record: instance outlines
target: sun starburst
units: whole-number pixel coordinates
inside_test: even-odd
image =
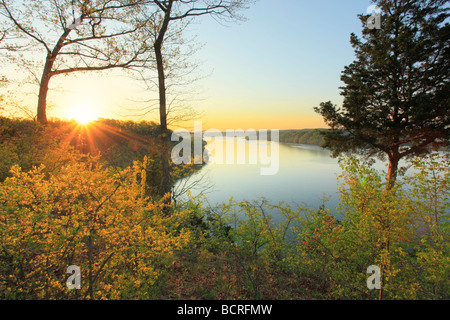
[[[82,105],[79,105],[71,109],[68,113],[69,119],[77,121],[78,123],[82,125],[86,125],[92,122],[97,120],[99,118],[95,111],[95,109],[93,106],[86,104]]]

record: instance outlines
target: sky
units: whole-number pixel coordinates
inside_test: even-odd
[[[354,52],[349,40],[352,32],[360,35],[362,27],[357,15],[365,13],[371,4],[371,0],[325,0],[317,1],[295,0],[259,0],[248,9],[242,12],[247,21],[232,23],[219,23],[210,17],[199,17],[190,28],[189,35],[196,35],[196,41],[204,46],[191,58],[199,64],[198,80],[195,84],[193,99],[185,102],[201,114],[197,121],[202,120],[204,129],[297,129],[326,127],[321,116],[314,112],[313,108],[323,102],[331,100],[335,104],[343,103],[339,88],[342,84],[340,78],[341,71],[355,59]],[[56,78],[52,79],[54,89],[48,97],[53,107],[48,112],[48,117],[69,118],[74,110],[89,109],[96,117],[158,121],[158,113],[153,113],[143,117],[129,117],[136,100],[145,92],[142,84],[116,72],[111,74],[88,74]]]
[[[340,78],[341,71],[355,59],[354,52],[349,40],[352,32],[361,34],[361,23],[357,15],[365,12],[372,2],[361,0],[346,0],[342,1],[330,0],[315,1],[293,0],[259,0],[256,4],[244,13],[248,21],[237,24],[221,25],[211,19],[205,19],[197,27],[199,38],[207,44],[199,54],[205,62],[204,68],[213,70],[212,74],[202,81],[205,99],[198,105],[206,111],[207,125],[215,128],[236,127],[262,129],[293,129],[325,127],[321,116],[314,112],[313,108],[322,102],[331,100],[337,104],[342,102],[339,88],[342,84]]]

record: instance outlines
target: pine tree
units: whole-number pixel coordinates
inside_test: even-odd
[[[429,152],[431,147],[438,148],[448,144],[450,126],[449,119],[450,83],[450,58],[450,26],[447,20],[449,16],[449,9],[446,0],[380,0],[374,1],[381,11],[381,29],[369,28],[367,23],[370,18],[367,14],[359,16],[364,26],[362,40],[352,33],[351,43],[355,50],[356,60],[342,71],[341,79],[345,84],[340,94],[345,98],[341,109],[330,101],[322,103],[314,110],[323,116],[325,121],[333,130],[324,133],[326,147],[333,150],[334,157],[344,152],[352,152],[365,155],[387,157],[389,161],[388,189],[394,185],[397,177],[399,161],[404,158]]]

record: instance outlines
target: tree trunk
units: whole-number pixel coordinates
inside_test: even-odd
[[[393,188],[395,184],[397,177],[398,172],[398,168],[400,157],[398,151],[394,151],[389,156],[389,165],[387,179],[387,189],[389,190]]]
[[[47,124],[47,117],[46,113],[47,101],[47,97],[49,88],[49,84],[51,77],[51,72],[53,65],[54,60],[50,53],[47,57],[46,62],[42,76],[40,84],[38,100],[37,115],[37,121],[42,124]]]
[[[170,168],[169,163],[168,129],[167,126],[167,114],[166,95],[165,76],[163,58],[160,45],[155,45],[155,52],[157,64],[159,84],[160,123],[161,152],[162,179],[161,184],[161,191],[164,196],[171,193]],[[171,197],[168,197],[166,203],[170,203]]]
[[[162,51],[164,39],[171,19],[171,13],[173,2],[173,0],[169,0],[166,6],[164,18],[162,25],[157,38],[154,44],[155,55],[157,64],[158,77],[160,114],[161,144],[161,167],[162,171],[161,192],[164,196],[168,196],[165,199],[165,204],[171,204],[171,181],[170,176],[169,153],[168,137],[167,118],[166,88],[164,62]],[[165,213],[169,212],[166,209]]]
[[[38,100],[37,117],[37,121],[42,124],[47,124],[47,117],[46,113],[47,105],[47,98],[49,87],[49,83],[52,76],[52,71],[54,63],[57,57],[64,45],[64,42],[67,38],[71,31],[71,29],[66,29],[59,39],[52,52],[48,52],[41,80]]]

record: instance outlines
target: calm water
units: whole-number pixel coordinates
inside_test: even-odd
[[[257,142],[252,142],[242,139],[237,139],[235,147],[235,163],[239,160],[237,149],[245,146],[245,155],[241,151],[240,155],[245,157],[245,164],[208,164],[195,177],[203,176],[202,188],[192,188],[192,194],[196,195],[202,191],[205,183],[213,186],[205,194],[207,200],[211,206],[227,201],[232,197],[236,201],[245,200],[251,201],[264,198],[274,203],[283,201],[293,205],[301,204],[313,208],[318,208],[323,202],[324,196],[328,197],[327,207],[331,209],[335,208],[338,202],[338,177],[342,172],[337,159],[332,158],[329,151],[316,146],[288,144],[278,144],[279,150],[279,169],[276,175],[261,175],[261,169],[269,166],[260,164],[254,165],[249,164],[249,152],[258,152]],[[206,147],[214,159],[214,143],[209,143]],[[270,141],[267,147],[270,151]]]
[[[343,174],[337,159],[331,157],[331,153],[327,150],[316,146],[289,144],[275,144],[279,149],[279,169],[276,175],[261,175],[261,169],[269,165],[248,165],[250,152],[258,153],[259,149],[257,143],[238,138],[234,146],[235,162],[239,159],[246,164],[208,164],[198,173],[189,180],[193,181],[202,176],[200,188],[190,188],[194,197],[205,190],[205,185],[210,186],[204,196],[203,202],[207,201],[209,206],[213,207],[223,202],[227,203],[232,196],[235,201],[247,200],[251,201],[263,198],[275,204],[282,201],[289,204],[294,208],[299,204],[310,208],[318,209],[323,203],[325,195],[328,199],[325,206],[339,217],[335,209],[339,202],[338,195],[339,182],[337,177]],[[387,171],[387,162],[377,160],[373,167],[380,172]],[[216,152],[214,150],[218,147],[212,142],[205,147],[209,152],[209,156],[214,160]],[[279,221],[278,212],[270,212],[275,223]],[[224,147],[222,153],[227,154],[231,150]],[[241,158],[237,156],[239,147],[241,150]],[[406,165],[405,161],[401,161],[400,166]],[[412,174],[412,168],[407,171]],[[179,186],[186,181],[180,181]],[[270,146],[271,142],[265,145]]]

